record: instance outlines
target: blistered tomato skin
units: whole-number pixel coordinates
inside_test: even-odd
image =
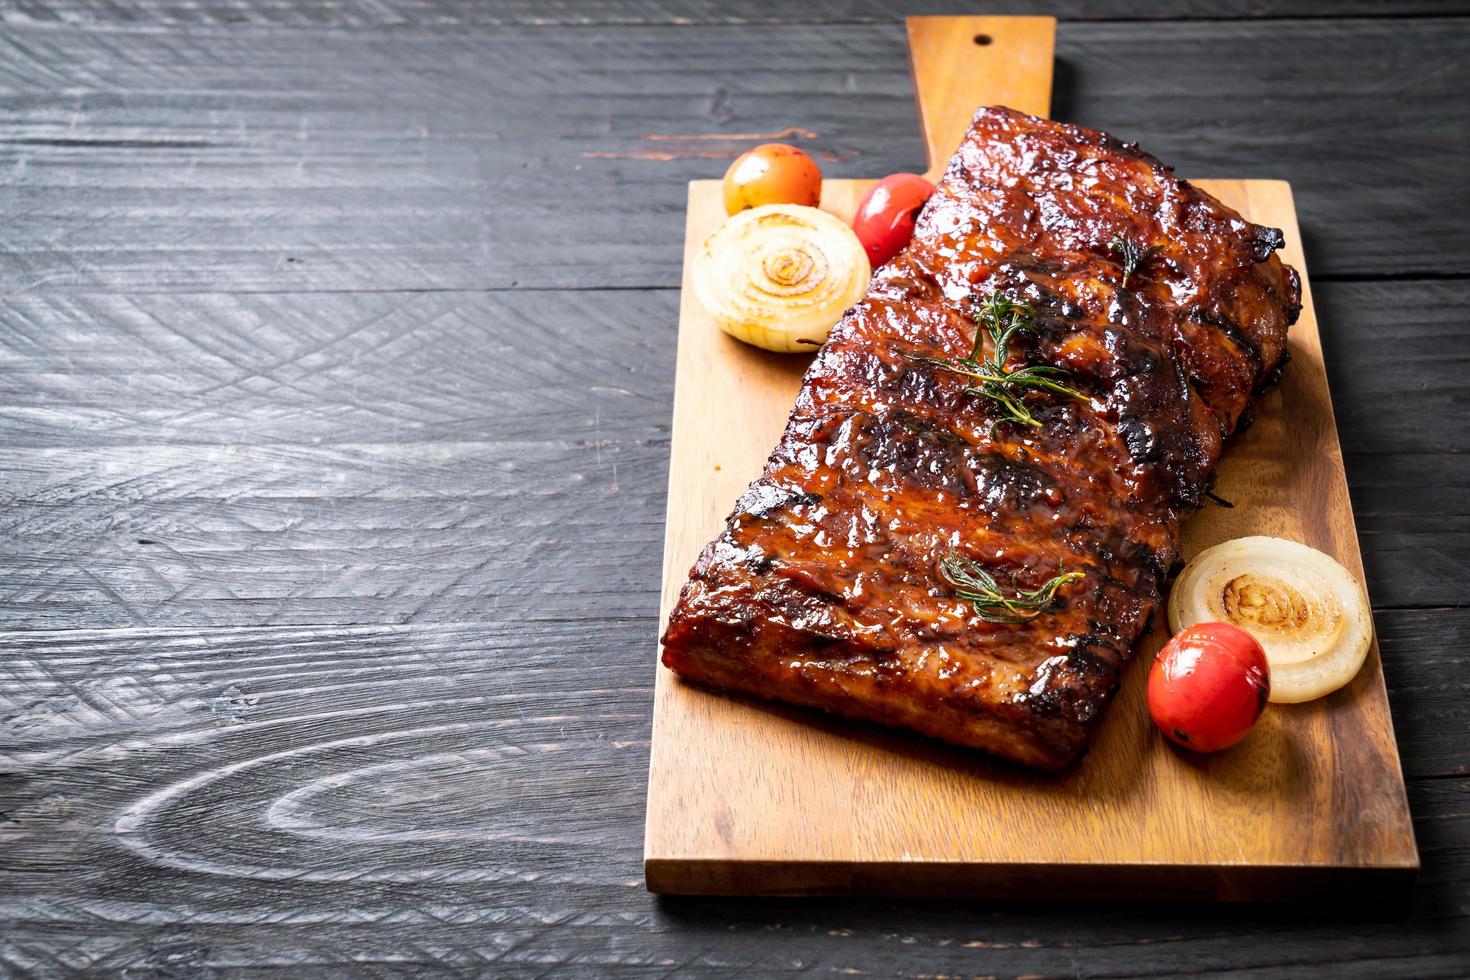
[[[822,173],[813,159],[800,149],[787,144],[772,143],[759,145],[738,157],[727,170],[723,183],[723,199],[727,214],[732,216],[747,209],[772,204],[792,204],[815,207],[820,203]]]
[[[1198,752],[1213,752],[1235,745],[1247,735],[1263,711],[1270,693],[1269,666],[1263,649],[1251,635],[1227,623],[1201,623],[1176,633],[1163,648],[1152,666],[1146,694],[1152,718],[1163,734],[1179,745]]]
[[[898,254],[911,240],[918,214],[935,191],[934,185],[918,174],[898,173],[884,178],[872,187],[858,207],[853,227],[868,254],[871,264],[875,269]]]

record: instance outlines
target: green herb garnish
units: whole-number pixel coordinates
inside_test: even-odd
[[[1068,375],[1063,369],[1048,365],[1030,365],[1011,371],[1006,368],[1011,338],[1019,331],[1030,328],[1031,307],[992,293],[981,306],[976,316],[977,328],[973,347],[969,356],[962,358],[941,358],[913,355],[916,359],[980,382],[965,389],[967,393],[988,398],[996,403],[1002,415],[992,426],[1006,420],[1035,427],[1041,426],[1024,403],[1023,398],[1028,391],[1044,391],[1084,400],[1085,395],[1054,380]],[[992,342],[992,354],[985,358],[985,337],[988,332]]]
[[[970,603],[977,615],[988,622],[1007,624],[1021,624],[1036,618],[1052,606],[1060,589],[1084,576],[1082,572],[1063,572],[1052,578],[1038,589],[1029,591],[1017,588],[1014,595],[1005,595],[993,577],[982,567],[968,558],[953,553],[941,559],[941,572],[944,578],[954,589],[955,596]]]
[[[1161,246],[1157,245],[1141,247],[1120,232],[1110,243],[1110,250],[1120,255],[1123,269],[1122,288],[1127,288],[1129,279],[1145,261],[1161,250]]]

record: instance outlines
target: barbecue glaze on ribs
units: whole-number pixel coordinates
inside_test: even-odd
[[[1280,231],[1251,224],[1137,148],[1108,135],[999,108],[980,110],[904,252],[877,272],[865,298],[845,315],[811,365],[780,444],[691,572],[663,637],[663,662],[685,679],[909,729],[1051,771],[1066,767],[1084,751],[1133,645],[1150,624],[1177,553],[1181,522],[1202,503],[1225,439],[1241,424],[1253,393],[1275,378],[1286,357],[1286,332],[1299,310],[1299,277],[1272,254],[1283,242]],[[1042,427],[1000,422],[994,401],[965,392],[968,380],[918,357],[965,357],[974,342],[978,305],[995,293],[1030,306],[1032,328],[1012,341],[1010,366],[1055,364],[1088,400],[1032,393],[1025,402]],[[1021,625],[995,624],[979,617],[940,573],[940,561],[953,553],[972,559],[1008,588],[1036,589],[1063,570],[1086,574],[1061,590],[1052,609]],[[1122,241],[1151,250],[1124,281]]]

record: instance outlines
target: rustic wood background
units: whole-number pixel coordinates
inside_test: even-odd
[[[1002,12],[1000,5],[864,0],[728,5],[709,0],[475,3],[470,0],[13,0],[0,7],[0,826],[0,975],[208,976],[247,973],[577,975],[906,975],[1460,977],[1470,973],[1470,442],[1470,192],[1470,2],[1339,0],[1010,1],[1003,12],[1059,14],[1056,116],[1133,137],[1190,176],[1282,177],[1294,183],[1424,869],[1413,899],[1381,907],[1033,906],[875,901],[655,900],[642,890],[639,866],[685,189],[755,141],[780,137],[810,148],[832,176],[870,176],[923,165],[900,18],[906,13]]]

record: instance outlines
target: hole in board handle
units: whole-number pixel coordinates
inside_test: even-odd
[[[988,46],[993,43],[993,39],[989,34],[981,33],[974,36],[973,41],[977,46]]]

